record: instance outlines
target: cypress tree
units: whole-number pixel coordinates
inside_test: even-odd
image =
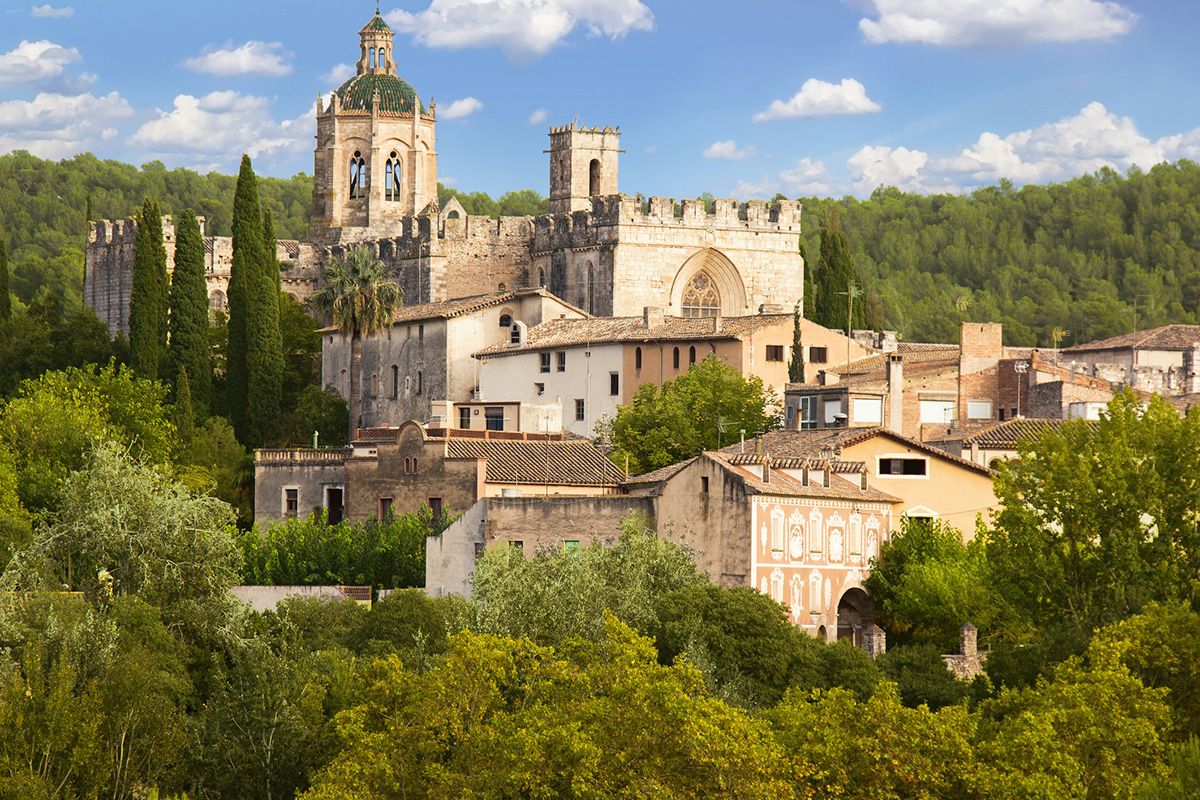
[[[208,341],[209,325],[203,242],[199,225],[193,211],[187,208],[179,217],[176,229],[175,265],[171,280],[170,311],[169,368],[172,376],[188,375],[192,405],[199,419],[210,414],[212,374]]]
[[[789,365],[789,383],[803,383],[806,381],[801,327],[802,325],[801,308],[800,304],[795,304],[793,316],[793,332],[792,355]]]
[[[9,284],[9,273],[7,255],[7,250],[4,241],[0,237],[0,320],[8,320],[11,315],[11,302]]]
[[[278,260],[276,256],[277,250],[277,241],[275,235],[272,215],[269,209],[264,207],[262,221],[264,258],[269,272],[273,278],[277,294],[281,289],[281,280]]]
[[[136,234],[129,317],[130,365],[140,377],[153,380],[158,378],[165,351],[168,316],[168,297],[166,267],[166,252],[164,244],[160,212],[157,203],[147,197],[144,203]]]
[[[845,331],[848,325],[857,328],[863,327],[865,317],[862,297],[854,304],[852,321],[847,319],[848,301],[847,293],[860,288],[849,252],[849,246],[835,210],[823,220],[821,232],[821,295],[817,313],[822,317],[822,324],[836,330]]]
[[[817,264],[809,262],[803,238],[800,238],[798,247],[798,251],[804,266],[803,295],[803,303],[802,316],[806,319],[817,319],[817,311],[816,280]]]
[[[247,320],[247,359],[249,444],[260,447],[277,439],[281,415],[280,399],[283,387],[284,362],[279,321],[279,290],[264,255],[264,261],[260,264],[250,289],[250,313]]]
[[[172,421],[175,426],[178,439],[178,444],[180,452],[186,452],[190,449],[195,429],[195,421],[188,373],[186,368],[179,373],[175,383],[175,402],[172,414]]]
[[[256,282],[254,278],[261,268],[262,230],[255,176],[248,156],[244,154],[236,186],[232,223],[233,253],[228,292],[228,333],[226,379],[226,406],[233,426],[240,440],[247,443],[249,431],[247,406],[249,386],[248,361],[247,354],[251,288]]]

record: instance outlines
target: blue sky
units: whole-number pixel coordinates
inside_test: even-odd
[[[424,97],[438,99],[439,175],[457,188],[498,193],[521,187],[546,192],[546,127],[571,121],[622,127],[621,191],[686,197],[709,191],[719,196],[867,194],[883,183],[917,191],[963,191],[1007,177],[1019,183],[1059,180],[1109,165],[1121,170],[1182,157],[1200,160],[1200,67],[1194,35],[1200,27],[1200,3],[1159,0],[1135,3],[1094,0],[470,0],[406,0],[382,4],[384,15],[396,30],[398,71]],[[339,72],[357,58],[357,30],[373,15],[374,2],[210,1],[200,4],[137,0],[61,0],[48,4],[0,0],[0,153],[22,148],[53,159],[84,151],[138,163],[157,158],[169,165],[232,171],[243,150],[252,152],[258,172],[280,176],[311,170],[314,99],[337,85]]]

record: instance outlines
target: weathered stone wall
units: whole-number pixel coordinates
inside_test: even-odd
[[[313,450],[296,448],[291,450],[260,450],[255,452],[255,520],[259,522],[279,521],[284,518],[284,489],[292,486],[298,490],[298,516],[303,517],[325,506],[325,487],[343,487],[345,480],[344,462],[348,452],[337,450]]]

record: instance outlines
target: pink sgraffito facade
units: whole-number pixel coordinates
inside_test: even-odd
[[[890,504],[881,502],[858,502],[788,496],[757,495],[753,499],[751,521],[753,533],[751,562],[752,586],[788,607],[789,620],[807,632],[831,641],[839,637],[838,608],[849,592],[860,598],[871,558],[878,555],[881,544],[889,538],[892,527],[892,510]],[[843,618],[841,638],[858,639],[857,622]]]

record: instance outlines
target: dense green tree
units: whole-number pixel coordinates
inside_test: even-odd
[[[1200,796],[1200,739],[1193,737],[1171,747],[1166,755],[1167,771],[1165,775],[1151,774],[1139,783],[1133,794],[1134,800],[1197,800]]]
[[[253,279],[253,290],[250,296],[250,311],[247,321],[247,347],[249,443],[254,447],[277,442],[281,431],[281,406],[285,366],[280,328],[278,281],[264,261]]]
[[[156,202],[147,197],[138,220],[129,307],[130,364],[139,376],[152,380],[157,378],[164,361],[167,338],[169,292],[166,268],[166,253],[163,237],[161,213]]]
[[[247,527],[253,522],[253,501],[252,486],[246,487],[245,464],[252,459],[237,439],[231,425],[222,417],[210,417],[194,430],[186,449],[176,455],[176,478],[194,491],[211,494],[236,509],[240,524]]]
[[[362,423],[362,340],[385,330],[391,325],[397,310],[404,302],[403,292],[398,284],[388,276],[385,266],[368,248],[353,248],[345,257],[330,259],[323,272],[324,285],[312,298],[313,304],[324,317],[337,327],[341,334],[349,338],[351,350],[348,436],[352,438]]]
[[[287,293],[279,293],[280,329],[285,367],[281,400],[282,409],[295,410],[303,397],[309,390],[321,390],[321,356],[322,346],[319,326],[304,305]],[[346,425],[342,424],[339,436],[345,436]]]
[[[228,319],[225,374],[225,408],[240,439],[245,442],[250,442],[250,373],[249,356],[252,314],[262,306],[253,299],[261,289],[262,245],[261,211],[259,205],[255,176],[248,156],[243,156],[236,189],[233,214],[233,253],[227,297],[229,310]]]
[[[281,290],[280,264],[277,258],[277,241],[275,233],[273,215],[269,208],[264,206],[262,212],[263,250],[264,266],[266,273],[273,279],[275,286],[275,293],[278,294]]]
[[[803,342],[802,338],[800,306],[798,303],[793,312],[793,337],[788,379],[789,383],[806,383]]]
[[[862,294],[862,284],[857,274],[842,225],[840,214],[835,209],[822,219],[820,247],[820,282],[817,288],[816,319],[826,327],[845,332],[850,327],[857,329],[865,327],[865,313]]]
[[[101,442],[116,442],[150,464],[168,464],[175,442],[163,385],[135,377],[130,370],[111,365],[101,368],[70,369],[48,373],[24,383],[16,396],[0,407],[0,441],[16,456],[22,504],[31,511],[49,510],[56,505],[61,486],[70,473],[83,467],[91,450]]]
[[[801,316],[806,319],[818,320],[816,306],[817,297],[816,288],[816,277],[818,269],[818,263],[809,259],[804,239],[801,236],[798,246],[798,251],[803,263],[804,276],[803,285],[803,304]]]
[[[0,321],[7,321],[11,316],[12,311],[10,290],[9,286],[10,281],[7,250],[4,240],[0,237]]]
[[[284,441],[290,446],[311,446],[314,441],[314,433],[318,434],[315,440],[319,446],[337,447],[347,444],[348,408],[346,402],[334,389],[322,389],[316,385],[307,387],[301,392],[293,411],[285,417]]]
[[[175,262],[171,280],[170,307],[170,335],[168,351],[170,358],[170,376],[174,379],[186,370],[189,377],[192,404],[198,418],[203,419],[210,411],[212,373],[208,344],[208,302],[204,258],[204,247],[199,226],[192,209],[187,209],[180,215],[176,224],[176,239]]]
[[[185,368],[178,376],[175,387],[175,401],[173,405],[172,418],[175,428],[177,447],[186,452],[190,448],[192,439],[195,433],[195,420],[188,372]]]
[[[910,645],[890,648],[875,661],[885,678],[895,684],[900,697],[906,706],[913,707],[924,705],[934,710],[959,703],[968,696],[970,684],[958,679],[947,667],[942,655],[942,649],[932,645]]]
[[[777,424],[775,395],[758,377],[743,378],[740,372],[715,356],[709,356],[686,373],[662,385],[646,384],[639,388],[630,404],[620,407],[612,424],[613,460],[619,467],[628,464],[631,473],[639,474],[668,465],[735,441],[742,430],[749,438],[771,429]]]

